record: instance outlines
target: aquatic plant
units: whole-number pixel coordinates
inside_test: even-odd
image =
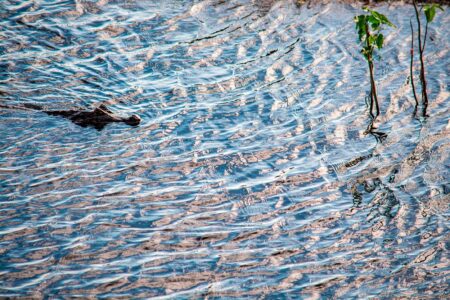
[[[428,99],[427,88],[427,83],[425,73],[425,69],[423,55],[425,48],[429,24],[432,22],[436,14],[437,9],[444,11],[441,5],[437,4],[428,4],[421,7],[420,12],[423,9],[426,19],[425,31],[423,41],[422,40],[421,27],[420,14],[415,0],[413,0],[413,4],[415,11],[416,18],[418,27],[418,41],[420,64],[420,80],[422,88],[423,117],[427,116]],[[418,102],[414,84],[413,71],[413,65],[414,43],[413,45],[414,34],[412,24],[410,21],[412,39],[411,46],[411,53],[410,74],[413,92],[416,103],[414,115],[417,110]]]
[[[367,61],[368,63],[370,79],[370,108],[369,110],[372,120],[368,127],[368,131],[372,131],[373,127],[373,123],[380,113],[374,75],[374,67],[373,58],[375,49],[382,49],[384,41],[384,36],[381,32],[384,24],[391,27],[397,27],[389,21],[387,17],[380,13],[364,7],[364,11],[369,12],[366,14],[355,16],[354,20],[356,24],[356,29],[358,33],[359,41],[362,45],[361,52]],[[375,106],[376,113],[374,116],[374,107]]]

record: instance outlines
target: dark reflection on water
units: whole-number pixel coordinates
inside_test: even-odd
[[[0,5],[0,105],[38,104],[54,111],[105,104],[115,112],[125,115],[137,114],[144,118],[137,129],[117,122],[100,131],[77,126],[66,120],[31,111],[0,110],[0,296],[28,296],[175,297],[282,297],[285,292],[304,297],[364,298],[374,295],[382,297],[445,297],[448,288],[449,198],[449,40],[449,10],[436,16],[427,46],[427,68],[430,92],[429,119],[411,118],[415,103],[406,79],[409,73],[409,22],[412,7],[380,7],[399,28],[387,34],[386,47],[376,69],[382,114],[376,127],[387,134],[382,143],[364,133],[368,114],[363,102],[368,86],[365,62],[359,54],[351,18],[361,10],[347,5],[331,5],[300,9],[287,0],[272,5],[267,1],[97,1],[2,1]]]

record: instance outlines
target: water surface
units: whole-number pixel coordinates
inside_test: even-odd
[[[409,22],[414,10],[409,6],[378,7],[399,27],[388,32],[381,60],[376,62],[376,75],[382,114],[377,125],[388,137],[382,142],[364,133],[369,118],[364,100],[368,90],[367,66],[358,50],[352,17],[361,13],[360,7],[334,4],[301,9],[288,0],[279,2],[242,0],[224,1],[107,1],[3,1],[0,5],[0,105],[40,104],[51,110],[88,108],[104,103],[120,115],[139,114],[144,120],[136,129],[123,124],[111,124],[101,131],[78,126],[65,119],[34,111],[4,109],[0,110],[0,296],[135,298],[270,297],[316,298],[417,297],[444,298],[448,291],[449,205],[449,123],[450,13],[438,13],[431,28],[426,51],[430,101],[428,119],[413,117],[414,103],[408,79],[410,37]]]

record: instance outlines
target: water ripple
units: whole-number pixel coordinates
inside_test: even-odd
[[[409,73],[409,21],[412,7],[400,5],[379,7],[399,28],[387,33],[386,47],[375,71],[380,92],[382,116],[378,127],[389,135],[382,143],[364,133],[368,118],[364,101],[367,91],[366,65],[358,52],[352,17],[361,12],[358,6],[331,4],[309,8],[296,6],[293,1],[152,1],[6,1],[0,5],[0,105],[40,104],[49,109],[89,108],[103,102],[120,115],[138,114],[144,119],[138,128],[113,123],[101,131],[82,128],[64,119],[29,110],[2,109],[0,117],[0,297],[82,297],[127,298],[285,297],[286,293],[306,298],[445,297],[448,284],[449,129],[448,82],[449,45],[448,12],[438,14],[431,28],[426,53],[430,95],[429,119],[412,119],[413,100],[407,80]]]

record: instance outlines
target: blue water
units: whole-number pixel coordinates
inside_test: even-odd
[[[367,66],[359,52],[352,17],[362,12],[359,6],[333,4],[299,8],[291,1],[156,1],[60,1],[5,1],[0,2],[0,104],[9,106],[42,105],[48,110],[89,109],[103,103],[119,115],[139,114],[142,118],[141,126],[134,128],[121,123],[109,124],[103,131],[80,127],[66,119],[31,110],[0,109],[0,297],[31,296],[38,298],[94,297],[105,298],[337,298],[448,297],[450,122],[449,124],[450,14],[439,12],[430,29],[425,54],[430,97],[429,118],[413,117],[414,101],[408,80],[411,6],[379,7],[398,27],[385,31],[386,43],[375,71],[382,113],[375,125],[388,136],[382,141],[364,132],[369,121],[365,99],[368,89]],[[416,86],[420,88],[416,63]]]

